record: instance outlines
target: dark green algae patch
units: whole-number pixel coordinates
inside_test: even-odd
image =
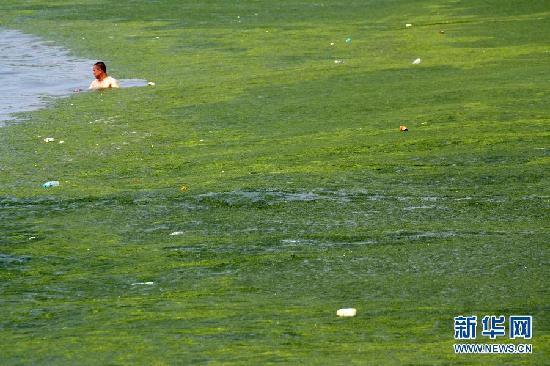
[[[0,16],[5,25],[58,41],[83,57],[106,59],[120,78],[139,75],[158,84],[154,87],[79,94],[57,101],[51,108],[22,115],[20,120],[0,129],[0,295],[0,364],[7,364],[372,364],[543,364],[548,354],[548,152],[546,75],[548,15],[543,2],[460,2],[349,2],[345,5],[290,2],[284,9],[273,3],[116,2],[107,8],[83,3],[3,1]],[[454,355],[453,316],[462,315],[533,315],[533,355]],[[340,307],[357,307],[358,316],[340,320],[335,314]],[[45,190],[40,183],[58,179],[62,185]],[[400,124],[408,125],[409,133],[398,133]],[[44,143],[44,137],[55,137],[56,143]],[[537,32],[525,32],[529,23]],[[421,56],[421,65],[409,64]]]

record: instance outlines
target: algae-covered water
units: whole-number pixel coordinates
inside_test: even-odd
[[[24,123],[7,122],[0,135],[0,365],[124,365],[224,364],[389,365],[414,364],[547,365],[550,335],[549,300],[549,123],[548,44],[550,17],[547,1],[356,1],[321,3],[316,1],[254,2],[200,1],[27,1],[5,0],[0,3],[0,24],[62,47],[80,60],[107,59],[110,73],[120,79],[140,78],[156,82],[156,86],[70,94],[65,98],[54,98],[44,108],[24,113]],[[532,339],[510,339],[508,333],[493,340],[481,334],[483,316],[532,315]],[[533,344],[533,354],[454,354],[456,343]],[[476,340],[455,340],[454,316],[478,316]],[[337,318],[338,308],[357,308],[355,318]],[[42,188],[42,182],[59,180],[59,187]],[[92,79],[88,62],[82,80]]]

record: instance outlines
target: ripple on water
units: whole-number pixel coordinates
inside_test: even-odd
[[[294,192],[272,191],[246,191],[236,190],[238,191],[222,192],[211,192],[204,194],[198,196],[199,201],[214,204],[218,204],[232,206],[236,206],[250,204],[274,204],[282,202],[301,201],[313,201],[322,198],[318,195],[310,192]]]
[[[30,260],[30,256],[14,256],[6,254],[0,254],[0,267],[8,265],[13,265],[13,264],[17,265],[26,263]]]
[[[210,192],[203,194],[197,196],[199,202],[204,203],[232,206],[240,206],[254,204],[272,205],[280,203],[297,202],[324,201],[332,201],[345,204],[356,201],[394,201],[405,202],[417,200],[432,202],[440,201],[441,197],[429,196],[401,196],[363,190],[338,190],[336,191],[318,188],[308,191],[294,191],[294,192],[274,190],[239,190],[223,192]],[[409,210],[434,208],[437,206],[431,205],[421,205],[419,206],[411,206]]]

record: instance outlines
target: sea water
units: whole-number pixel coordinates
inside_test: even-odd
[[[0,126],[6,121],[14,118],[14,113],[34,110],[45,107],[51,98],[64,96],[72,94],[75,89],[87,90],[93,78],[92,67],[96,61],[78,58],[70,54],[70,51],[51,42],[14,30],[0,28]],[[139,79],[129,79],[125,80],[119,80],[121,87],[146,86],[148,81]]]

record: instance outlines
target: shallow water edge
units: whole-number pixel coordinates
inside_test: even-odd
[[[26,34],[17,30],[0,28],[0,86],[0,98],[2,102],[0,106],[0,128],[6,121],[15,119],[14,113],[31,111],[46,107],[52,98],[67,96],[71,95],[75,90],[87,90],[93,78],[91,73],[92,65],[97,61],[78,58],[72,55],[69,50],[59,46],[50,41],[45,41],[38,37]],[[146,86],[148,81],[136,78],[119,80],[121,87],[133,87]]]

